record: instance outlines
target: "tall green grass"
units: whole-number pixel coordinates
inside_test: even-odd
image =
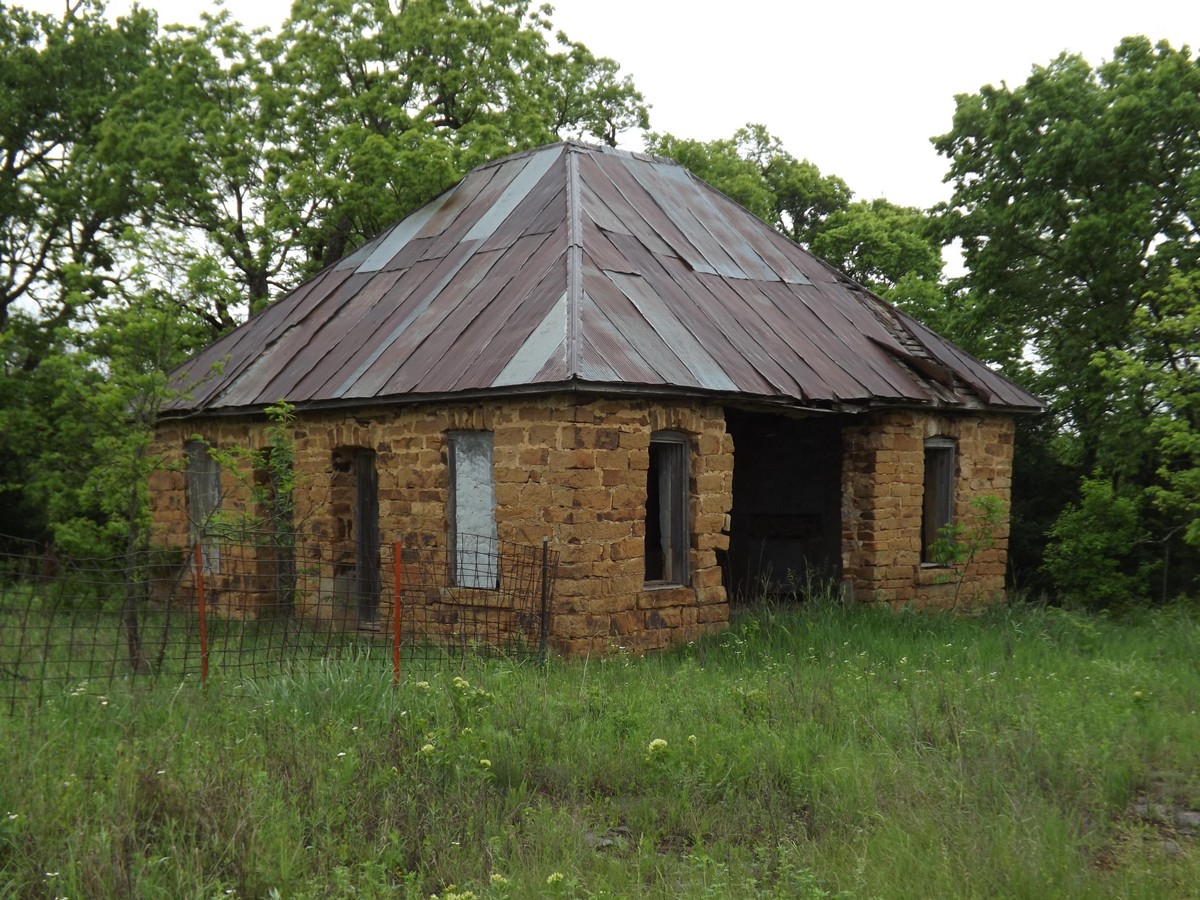
[[[812,604],[757,610],[720,636],[662,655],[528,663],[466,659],[434,670],[415,670],[395,689],[378,659],[344,659],[253,681],[115,686],[105,697],[69,686],[38,710],[0,722],[0,882],[4,896],[268,897],[536,897],[589,896],[668,897],[1193,896],[1200,881],[1200,840],[1172,826],[1170,812],[1200,808],[1200,653],[1195,608],[1176,607],[1117,622],[1050,609],[1018,607],[971,619]],[[1140,801],[1160,810],[1157,822],[1134,811]]]

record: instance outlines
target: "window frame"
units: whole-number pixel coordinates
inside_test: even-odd
[[[690,546],[691,542],[690,513],[690,484],[691,440],[687,434],[670,429],[651,432],[646,487],[646,527],[644,553],[644,586],[651,587],[687,586],[690,582]]]
[[[933,548],[941,530],[955,521],[956,488],[958,456],[957,442],[945,436],[927,438],[924,443],[923,480],[920,555],[922,565],[932,567],[946,565],[933,557]]]

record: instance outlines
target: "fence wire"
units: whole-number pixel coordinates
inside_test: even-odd
[[[272,533],[213,538],[187,549],[156,549],[102,559],[72,559],[0,536],[0,698],[11,712],[61,692],[107,692],[116,680],[205,678],[214,675],[256,678],[307,661],[363,654],[394,671],[435,666],[462,654],[509,654],[543,658],[558,555],[546,545],[528,546],[474,535],[455,534],[448,549],[421,535],[375,547],[311,535]]]

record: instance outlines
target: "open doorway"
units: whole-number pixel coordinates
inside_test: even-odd
[[[335,537],[338,544],[334,564],[335,595],[341,606],[355,617],[359,628],[372,629],[378,627],[381,584],[380,570],[378,478],[375,452],[367,447],[336,447],[332,453],[331,512],[335,521]]]
[[[730,543],[725,575],[727,591],[732,602],[746,602],[761,598],[800,599],[841,579],[841,475],[842,461],[841,418],[835,416],[787,417],[776,414],[726,409],[726,424],[735,446]]]

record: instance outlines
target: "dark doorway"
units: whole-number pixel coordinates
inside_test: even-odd
[[[841,419],[832,415],[792,418],[773,414],[726,409],[726,424],[735,446],[730,545],[725,575],[731,601],[746,602],[764,597],[799,598],[812,591],[827,589],[841,575],[841,476],[842,458]]]
[[[380,573],[378,477],[374,450],[362,447],[339,447],[333,451],[331,512],[335,520],[335,539],[338,545],[335,560],[335,592],[344,604],[355,611],[359,628],[373,628],[378,624],[381,583]]]

